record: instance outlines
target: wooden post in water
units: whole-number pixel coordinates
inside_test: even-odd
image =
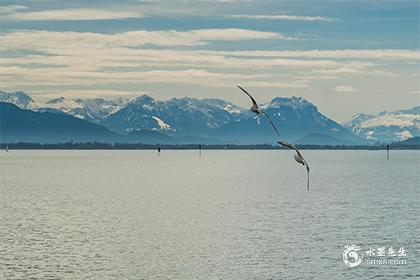
[[[389,146],[387,143],[387,160],[389,160]]]
[[[198,147],[199,147],[199,156],[201,159],[201,151],[202,147],[200,143]]]

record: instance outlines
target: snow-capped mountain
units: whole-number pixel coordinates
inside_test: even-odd
[[[127,133],[138,130],[160,130],[181,136],[189,136],[193,135],[200,136],[207,136],[209,130],[218,128],[237,118],[242,109],[226,101],[214,99],[205,99],[201,100],[193,98],[174,98],[167,101],[158,101],[145,94],[132,100],[122,109],[104,119],[101,124],[115,131],[122,133]]]
[[[83,107],[82,104],[79,103],[72,99],[67,99],[63,97],[59,97],[61,98],[52,99],[46,102],[45,105],[46,108],[56,109],[62,111],[66,113],[68,113],[75,109],[78,109]]]
[[[415,108],[404,110],[399,110],[391,112],[382,112],[377,115],[357,114],[349,121],[343,124],[347,127],[355,134],[366,139],[385,143],[405,140],[420,135],[420,106],[413,107]]]
[[[348,121],[343,124],[345,127],[352,128],[358,126],[360,126],[361,123],[365,121],[376,117],[376,115],[370,114],[358,113],[354,115],[351,120]]]
[[[90,121],[95,123],[99,123],[103,119],[113,113],[119,110],[129,102],[129,98],[121,98],[110,100],[105,100],[100,98],[86,99],[79,99],[81,98],[73,99],[61,97],[59,98],[50,100],[43,106],[46,108],[56,109],[78,118]]]
[[[130,133],[137,130],[151,130],[160,131],[176,137],[196,136],[211,139],[217,139],[232,143],[275,143],[276,137],[268,121],[263,116],[257,117],[247,109],[242,108],[224,100],[216,99],[174,98],[167,101],[158,101],[146,95],[143,95],[133,100],[120,110],[104,119],[101,124],[119,133]],[[332,137],[339,142],[344,141],[351,143],[357,143],[361,140],[339,124],[321,114],[313,104],[300,97],[276,98],[264,107],[278,127],[282,137],[290,141],[298,139],[310,134],[320,134]]]
[[[12,92],[8,92],[0,91],[0,102],[3,102],[15,104],[18,107],[22,109],[32,109],[36,107],[37,106],[35,102],[30,96],[25,93],[21,91]]]
[[[63,97],[52,99],[44,103],[35,102],[29,95],[21,91],[13,92],[8,92],[0,91],[0,102],[12,103],[22,109],[28,109],[41,112],[63,113],[82,119],[96,123],[98,123],[103,119],[122,108],[130,101],[130,99],[122,97],[110,100],[107,100],[99,98],[86,99],[74,98],[76,99]]]
[[[264,116],[257,116],[248,109],[242,108],[224,100],[217,99],[175,98],[164,101],[156,100],[149,96],[145,95],[129,100],[124,98],[105,100],[100,98],[88,99],[72,99],[63,97],[50,100],[43,104],[34,102],[27,94],[21,92],[11,93],[1,92],[0,96],[3,101],[15,104],[19,107],[41,112],[65,114],[101,125],[122,135],[131,135],[134,142],[136,138],[143,139],[146,131],[155,132],[147,134],[148,139],[157,135],[165,135],[179,139],[193,139],[197,142],[207,138],[210,142],[243,144],[254,143],[274,143],[277,139],[270,124]],[[322,114],[315,105],[300,97],[283,98],[279,97],[262,106],[278,128],[281,138],[293,142],[303,140],[320,144],[357,144],[378,141],[394,141],[408,138],[419,134],[419,114],[420,106],[409,110],[402,110],[389,113],[383,112],[377,115],[358,114],[347,125],[348,129]]]
[[[300,97],[282,98],[274,98],[274,99],[263,107],[278,128],[281,138],[293,142],[306,136],[315,134],[325,136],[324,139],[337,139],[337,144],[341,144],[344,142],[356,144],[362,140],[353,135],[346,129],[339,124],[320,113],[315,105]],[[222,137],[230,141],[241,141],[243,138],[252,143],[271,143],[277,140],[269,123],[264,117],[260,116],[256,122],[255,116],[246,109],[240,116],[237,121],[228,123],[217,132],[217,136]],[[257,131],[259,133],[252,133]]]

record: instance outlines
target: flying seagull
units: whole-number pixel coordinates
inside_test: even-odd
[[[307,173],[307,190],[309,190],[309,175],[310,169],[309,165],[303,157],[297,148],[293,145],[284,141],[280,141],[280,140],[276,142],[280,144],[296,151],[296,154],[294,155],[294,159],[299,163],[306,167]]]
[[[279,134],[279,133],[276,127],[271,119],[265,111],[260,108],[259,107],[256,101],[245,89],[238,85],[236,86],[243,91],[246,95],[248,95],[252,102],[252,106],[250,109],[250,110],[258,115],[261,114],[265,115],[266,119],[267,118],[274,129],[276,132],[278,136]]]

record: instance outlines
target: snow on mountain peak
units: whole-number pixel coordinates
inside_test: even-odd
[[[405,110],[401,110],[390,112],[383,111],[376,115],[364,114],[356,114],[351,121],[345,123],[345,126],[351,129],[353,133],[366,139],[384,142],[391,142],[404,140],[420,135],[420,105],[411,109]]]
[[[215,106],[220,109],[224,110],[232,114],[237,114],[241,113],[244,109],[227,101],[219,99],[203,99],[200,101],[209,105]]]
[[[313,104],[301,97],[296,97],[294,96],[290,98],[278,97],[277,97],[271,100],[271,101],[268,105],[269,108],[276,108],[285,106],[290,107],[294,109],[302,109],[309,106],[312,107],[316,108]]]
[[[400,132],[397,132],[393,133],[397,136],[400,141],[403,141],[413,137],[413,136],[410,131],[406,130]]]
[[[82,108],[83,106],[78,101],[71,99],[69,99],[62,97],[54,99],[47,101],[46,103],[46,107],[47,107],[60,110],[66,113],[78,108]]]
[[[223,111],[224,110],[230,113],[235,114],[240,114],[243,110],[243,109],[230,103],[228,103],[223,107]]]
[[[157,123],[161,130],[169,130],[171,129],[170,125],[169,125],[159,118],[155,116],[152,116],[152,118],[156,120]]]
[[[413,126],[419,128],[420,124],[420,115],[402,114],[398,115],[392,114],[388,114],[390,115],[385,115],[375,118],[367,120],[361,123],[360,127],[363,128],[367,128],[380,126],[384,126],[388,127],[393,126],[404,127]]]
[[[14,104],[19,107],[25,109],[30,109],[36,107],[36,104],[34,100],[28,95],[22,91],[10,92],[8,92],[0,91],[0,102],[5,102]]]

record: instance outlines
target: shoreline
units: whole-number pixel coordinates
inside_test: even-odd
[[[201,150],[227,150],[289,150],[286,148],[278,145],[262,144],[249,145],[215,144],[163,144],[123,143],[116,143],[112,144],[106,143],[63,143],[51,144],[29,143],[5,143],[0,145],[0,150],[156,150],[158,146],[163,150]],[[374,146],[360,145],[350,146],[338,145],[334,146],[330,145],[296,145],[296,147],[302,150],[387,150],[387,145],[378,145]],[[420,145],[389,145],[389,150],[420,150]]]

